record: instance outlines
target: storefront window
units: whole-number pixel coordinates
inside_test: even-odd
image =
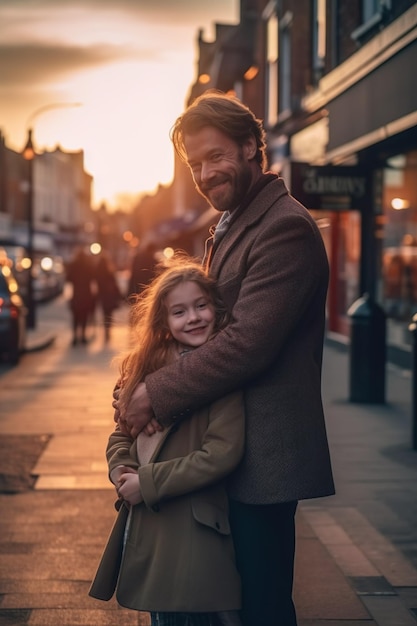
[[[315,211],[311,211],[321,231],[331,268],[327,303],[327,322],[328,330],[345,335],[349,335],[349,321],[347,315],[347,311],[350,306],[359,296],[358,290],[359,280],[360,246],[360,239],[361,223],[359,211]]]
[[[405,154],[397,155],[387,160],[383,181],[383,195],[384,229],[382,255],[383,300],[386,314],[393,319],[404,320],[408,321],[413,314],[417,312],[417,151],[411,151]]]

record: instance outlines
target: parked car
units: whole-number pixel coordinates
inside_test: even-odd
[[[19,291],[19,286],[12,272],[10,265],[7,261],[7,257],[0,255],[0,357],[6,358],[7,362],[14,365],[18,363],[25,346],[26,336],[26,324],[27,310]]]
[[[33,278],[33,292],[34,301],[38,303],[47,302],[62,294],[65,283],[65,274],[63,260],[60,256],[40,251],[35,251],[34,253],[32,274]],[[11,268],[16,279],[19,285],[20,294],[27,304],[28,277],[30,264],[27,252],[23,246],[10,245],[6,244],[3,247],[5,253],[12,263]]]

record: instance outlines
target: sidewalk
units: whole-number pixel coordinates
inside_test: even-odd
[[[387,374],[386,405],[351,404],[348,400],[348,353],[346,349],[326,346],[323,373],[323,393],[337,492],[335,497],[301,503],[300,510],[308,527],[336,569],[332,574],[328,567],[323,574],[319,567],[325,562],[320,558],[316,572],[320,592],[327,585],[335,585],[346,602],[349,596],[337,579],[340,573],[364,611],[366,616],[354,618],[353,610],[356,603],[349,601],[349,612],[342,609],[338,620],[344,618],[347,622],[330,621],[325,624],[355,623],[354,619],[381,626],[411,626],[417,622],[417,452],[411,449],[411,373],[388,365]],[[300,624],[321,624],[326,610],[326,619],[334,620],[337,612],[328,610],[316,602],[317,596],[312,601],[307,621]],[[306,586],[296,587],[296,594],[312,588],[307,580]],[[299,541],[299,561],[302,559],[303,544]]]
[[[10,450],[10,473],[27,472],[27,481],[17,485],[15,493],[0,493],[0,625],[55,626],[146,626],[148,616],[119,608],[115,602],[104,603],[88,598],[87,591],[114,516],[114,493],[107,480],[103,451],[112,424],[111,389],[117,373],[111,360],[128,342],[126,310],[119,310],[110,346],[104,345],[100,326],[89,345],[72,348],[68,313],[63,301],[39,310],[37,330],[31,341],[51,333],[55,338],[46,351],[26,353],[18,367],[0,374],[0,436],[4,460]],[[337,490],[336,496],[301,503],[298,512],[295,596],[300,626],[415,626],[417,622],[417,452],[410,449],[411,435],[410,413],[411,391],[410,373],[391,367],[387,368],[387,403],[380,406],[348,403],[348,353],[332,345],[325,348],[323,386],[325,407]]]

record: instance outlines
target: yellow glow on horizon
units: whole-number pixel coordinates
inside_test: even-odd
[[[51,3],[47,0],[37,2],[6,0],[0,11],[1,22],[0,29],[3,39],[19,47],[24,52],[11,58],[10,77],[1,83],[0,104],[2,111],[2,129],[7,147],[22,153],[27,137],[28,123],[33,113],[56,102],[79,102],[83,105],[77,109],[47,110],[33,120],[33,144],[37,154],[60,147],[64,152],[84,150],[84,168],[93,177],[92,204],[96,209],[104,202],[111,209],[127,207],[133,198],[155,191],[159,184],[170,184],[174,173],[174,153],[169,134],[177,116],[183,112],[191,86],[197,78],[195,74],[197,34],[202,27],[209,39],[215,36],[215,22],[238,22],[238,0],[215,0],[212,7],[198,2],[190,13],[181,2],[173,0],[161,11],[158,2],[117,4],[100,2],[92,8],[91,3]],[[43,45],[57,52],[47,69],[42,66]],[[33,46],[29,64],[26,58]]]
[[[34,122],[33,144],[39,149],[55,149],[57,136],[63,150],[84,150],[84,165],[87,172],[93,175],[94,206],[99,206],[103,201],[117,204],[117,194],[138,194],[144,190],[151,192],[160,184],[168,184],[173,179],[174,153],[169,137],[170,130],[177,116],[182,112],[185,88],[175,76],[167,77],[165,83],[161,84],[159,77],[143,63],[123,62],[80,74],[65,85],[70,100],[75,93],[83,105],[76,110],[57,110],[49,112]],[[170,92],[170,105],[167,106],[166,90]]]

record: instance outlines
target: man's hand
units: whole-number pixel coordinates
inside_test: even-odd
[[[113,396],[112,406],[115,410],[114,415],[114,421],[119,424],[120,414],[119,404],[120,386],[120,381],[118,381],[114,387],[112,396]],[[128,433],[124,431],[123,430],[124,434],[128,434]]]
[[[129,404],[125,411],[121,412],[117,400],[112,403],[116,410],[115,417],[118,412],[118,423],[123,433],[129,434],[134,438],[142,431],[149,435],[153,434],[159,430],[163,430],[162,426],[158,423],[154,416],[151,404],[146,389],[146,385],[140,382],[132,394]]]

